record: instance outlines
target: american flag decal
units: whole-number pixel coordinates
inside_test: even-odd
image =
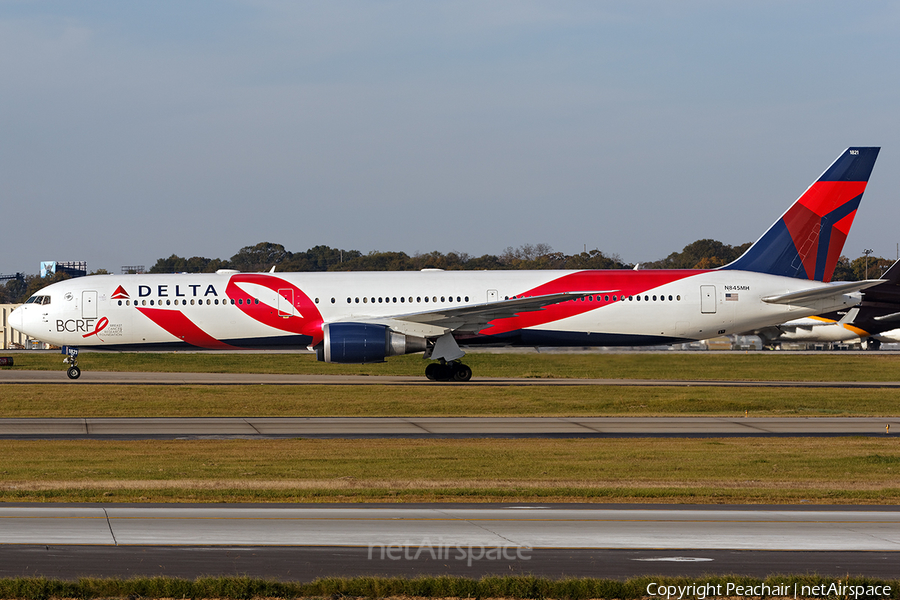
[[[725,301],[738,301],[738,296],[740,296],[736,293],[726,293],[725,296]]]

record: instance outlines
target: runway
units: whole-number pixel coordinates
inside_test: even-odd
[[[475,576],[491,573],[529,573],[550,576],[628,577],[643,574],[735,573],[762,576],[774,573],[816,571],[823,574],[895,577],[900,559],[900,507],[691,507],[556,505],[417,505],[327,506],[302,505],[254,506],[81,505],[0,505],[0,576],[42,575],[72,577],[79,576],[245,574],[301,580],[330,575],[415,574],[457,574]]]
[[[0,369],[0,384],[43,384],[76,385],[94,384],[109,385],[338,385],[463,386],[473,387],[486,386],[615,386],[736,387],[787,388],[840,388],[851,389],[900,388],[900,381],[789,381],[632,379],[520,378],[475,377],[467,383],[429,381],[423,376],[314,375],[310,374],[207,373],[178,373],[83,371],[79,380],[69,380],[64,371],[34,371],[11,369]]]
[[[887,436],[900,434],[900,417],[863,418],[853,417],[780,418],[720,417],[307,417],[149,417],[145,418],[14,418],[0,419],[0,439],[171,439],[194,438],[436,438],[612,438],[635,437],[710,437]]]

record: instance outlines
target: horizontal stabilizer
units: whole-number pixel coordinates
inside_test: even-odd
[[[891,322],[900,321],[900,312],[897,312],[889,314],[880,316],[873,317],[875,321],[884,322]]]
[[[857,305],[848,311],[837,323],[840,325],[852,325],[857,318],[860,312],[860,309]]]
[[[886,282],[883,280],[879,279],[877,280],[869,280],[828,285],[776,296],[769,296],[761,298],[761,301],[772,304],[794,304],[819,300],[860,291]]]

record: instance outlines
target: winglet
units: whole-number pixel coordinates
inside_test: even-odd
[[[880,149],[876,147],[852,147],[845,150],[831,165],[757,242],[739,258],[721,269],[751,271],[826,282],[830,281]]]

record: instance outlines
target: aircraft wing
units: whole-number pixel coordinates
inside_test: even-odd
[[[879,279],[854,282],[849,282],[818,287],[791,293],[773,296],[762,297],[761,301],[773,304],[795,304],[814,301],[833,297],[837,295],[848,294],[861,291],[887,282],[887,280]]]
[[[504,300],[455,308],[443,308],[431,311],[394,316],[394,320],[403,321],[445,328],[452,331],[467,332],[478,332],[487,327],[489,322],[498,319],[512,317],[521,313],[543,310],[547,306],[571,300],[578,300],[592,294],[612,293],[612,290],[602,291],[568,292]]]

